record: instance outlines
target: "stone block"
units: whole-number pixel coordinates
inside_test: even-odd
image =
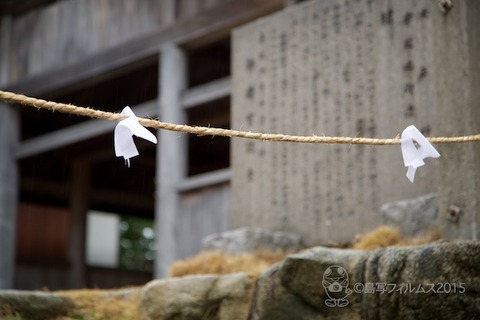
[[[275,232],[259,228],[241,228],[207,236],[203,239],[202,250],[217,250],[231,254],[238,254],[248,252],[253,252],[257,250],[268,250],[273,252],[280,251],[298,251],[304,248],[302,238],[297,234],[285,232]]]
[[[402,235],[406,237],[413,237],[418,236],[427,231],[431,228],[437,226],[437,216],[438,212],[437,197],[435,193],[411,199],[393,202],[382,205],[381,212],[383,223],[394,227],[398,228]]]
[[[480,1],[457,1],[449,11],[441,11],[436,1],[339,1],[314,0],[291,6],[282,11],[236,29],[233,34],[232,93],[232,128],[246,131],[302,135],[392,138],[398,135],[408,126],[413,124],[426,136],[454,136],[477,134],[480,121],[480,59],[479,23]],[[441,155],[441,159],[427,159],[427,165],[418,170],[414,184],[407,180],[399,146],[380,147],[353,145],[316,145],[234,139],[232,143],[232,224],[233,228],[253,226],[298,233],[302,235],[307,245],[349,242],[353,235],[369,231],[381,223],[380,205],[437,191],[442,234],[448,239],[479,239],[479,171],[480,143],[472,143],[435,145]],[[462,213],[455,223],[448,219],[450,206],[459,207]]]
[[[206,275],[190,276],[152,281],[144,287],[141,297],[140,307],[142,311],[151,320],[195,319],[216,319],[227,320],[232,319],[247,320],[249,315],[255,287],[255,279],[244,273],[237,273],[223,276],[215,275]]]

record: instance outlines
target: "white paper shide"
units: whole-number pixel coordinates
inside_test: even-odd
[[[401,138],[401,146],[404,163],[405,166],[408,167],[406,176],[413,184],[415,173],[417,168],[425,165],[424,159],[428,157],[437,158],[441,156],[437,151],[423,135],[415,126],[411,125],[405,129],[402,133]]]
[[[128,117],[117,124],[114,131],[114,143],[115,153],[117,157],[124,157],[125,160],[128,166],[130,166],[130,158],[137,156],[139,153],[136,147],[133,139],[133,135],[144,139],[156,144],[157,140],[154,134],[153,134],[139,123],[137,118],[130,107],[126,106],[122,111],[120,115]]]

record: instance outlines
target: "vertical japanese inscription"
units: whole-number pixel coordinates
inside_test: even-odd
[[[242,130],[299,135],[351,136],[374,137],[394,136],[398,133],[391,121],[399,116],[408,119],[420,119],[425,114],[419,106],[418,96],[428,85],[430,67],[421,51],[425,49],[424,33],[418,32],[429,19],[428,10],[412,0],[389,5],[368,0],[333,0],[304,3],[235,31],[234,41],[239,46],[234,49],[233,128]],[[392,189],[390,194],[396,194],[395,186],[385,185],[379,172],[384,173],[388,170],[380,166],[397,161],[398,154],[391,153],[386,157],[379,156],[383,150],[366,146],[297,144],[276,142],[248,142],[233,139],[233,226],[253,225],[271,229],[300,232],[308,243],[320,243],[350,241],[353,234],[366,231],[378,224],[377,209],[390,196],[383,190]]]

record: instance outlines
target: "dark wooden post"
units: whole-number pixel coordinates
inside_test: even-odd
[[[70,198],[70,207],[72,219],[71,222],[71,229],[69,249],[69,263],[70,261],[69,284],[70,288],[81,288],[86,286],[85,249],[86,223],[86,214],[89,208],[90,200],[90,166],[88,162],[84,161],[75,161],[72,166]]]

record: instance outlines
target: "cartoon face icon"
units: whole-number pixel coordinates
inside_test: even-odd
[[[338,306],[343,307],[349,304],[349,301],[345,298],[352,293],[352,290],[348,288],[349,283],[348,274],[346,270],[342,267],[338,265],[333,265],[328,267],[325,271],[323,275],[323,279],[322,284],[328,297],[329,298],[325,300],[325,304],[330,307]]]

